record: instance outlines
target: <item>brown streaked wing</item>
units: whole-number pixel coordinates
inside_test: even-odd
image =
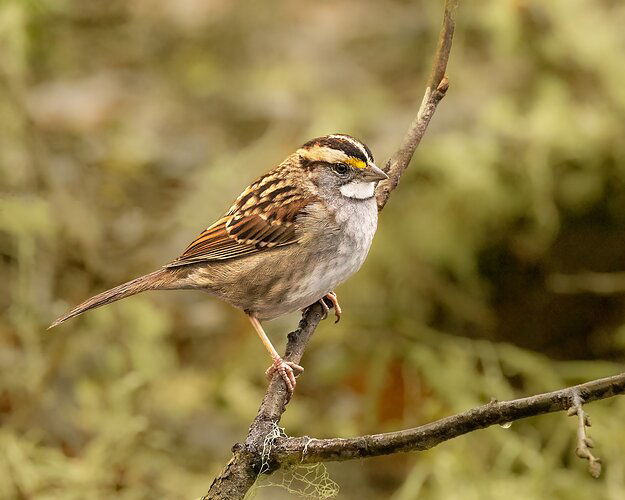
[[[230,259],[262,251],[266,249],[297,243],[295,223],[297,217],[307,205],[316,200],[311,196],[304,196],[294,187],[287,188],[277,183],[273,187],[264,185],[262,189],[255,192],[254,198],[250,198],[250,192],[263,180],[262,178],[243,193],[226,215],[204,231],[190,244],[180,257],[166,266],[173,267],[205,261]]]

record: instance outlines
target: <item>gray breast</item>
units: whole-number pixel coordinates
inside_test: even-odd
[[[360,269],[369,251],[377,225],[377,207],[374,199],[369,200],[347,200],[336,212],[334,224],[324,227],[323,231],[312,238],[306,248],[293,263],[295,267],[292,285],[277,297],[271,311],[258,311],[261,317],[274,317],[301,309],[315,302],[343,282]]]
[[[303,233],[307,236],[302,243],[267,250],[252,255],[230,260],[190,266],[190,283],[254,315],[260,319],[271,319],[309,306],[334,289],[359,269],[367,256],[377,225],[377,209],[375,200],[346,200],[338,200],[331,217],[323,206],[311,211],[301,223],[307,225]]]

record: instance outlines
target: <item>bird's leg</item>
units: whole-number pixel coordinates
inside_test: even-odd
[[[337,296],[335,292],[330,292],[321,299],[321,303],[326,306],[326,312],[327,310],[327,305],[324,304],[326,298],[330,302],[331,302],[335,312],[335,319],[336,317],[335,323],[338,323],[340,320],[342,312]],[[327,311],[326,316],[327,318]]]
[[[296,386],[296,376],[300,374],[304,371],[303,367],[291,361],[284,361],[278,353],[267,336],[258,319],[254,316],[248,315],[249,319],[263,344],[269,353],[273,360],[272,365],[267,369],[266,374],[270,380],[275,372],[278,372],[286,384],[288,399],[292,396]]]

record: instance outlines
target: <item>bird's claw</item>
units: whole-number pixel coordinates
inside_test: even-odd
[[[328,318],[329,312],[329,307],[326,303],[323,297],[318,301],[322,307],[323,311],[323,314],[321,320],[324,320]]]
[[[336,317],[335,323],[338,323],[340,320],[342,312],[337,296],[335,292],[330,292],[324,296],[321,300],[321,302],[324,307],[324,317],[323,319],[327,318],[329,310],[328,306],[324,303],[326,298],[332,305],[334,309],[335,313],[335,319]]]
[[[300,375],[304,371],[303,367],[293,362],[284,360],[278,357],[274,361],[272,365],[266,370],[266,375],[269,380],[273,377],[274,373],[278,373],[285,382],[287,390],[287,398],[290,399],[296,387],[296,377]]]
[[[342,311],[335,292],[330,292],[317,301],[321,306],[323,310],[322,318],[320,319],[324,320],[328,318],[329,314],[330,307],[334,308],[336,318],[335,323],[339,322],[341,317]],[[312,306],[308,306],[307,308],[302,309],[302,312],[306,312]],[[331,307],[326,303],[326,299],[329,303],[330,301]]]

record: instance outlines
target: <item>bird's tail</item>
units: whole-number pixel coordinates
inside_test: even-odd
[[[148,290],[173,288],[174,283],[178,280],[177,273],[169,269],[164,268],[139,277],[113,288],[94,296],[75,307],[64,315],[56,319],[48,328],[52,328],[67,320],[76,316],[88,310],[93,309]]]

